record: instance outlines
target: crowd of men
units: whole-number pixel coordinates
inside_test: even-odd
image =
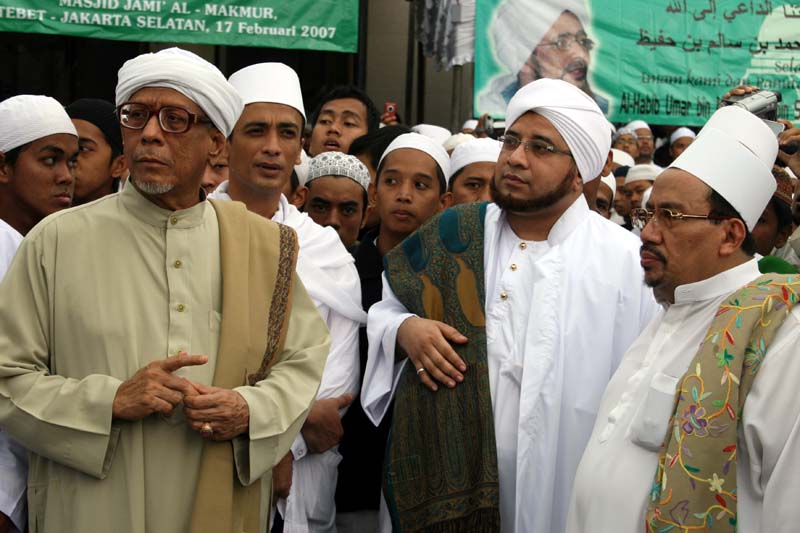
[[[800,130],[787,122],[778,138],[762,120],[738,106],[720,108],[702,129],[652,127],[640,119],[614,128],[590,91],[559,79],[540,79],[513,89],[501,132],[471,118],[456,135],[436,125],[398,125],[356,87],[336,87],[308,113],[295,71],[280,62],[250,65],[226,78],[216,67],[190,52],[175,48],[131,58],[119,71],[115,102],[84,98],[65,106],[47,96],[19,95],[0,102],[0,399],[0,532],[397,532],[795,531],[800,520],[795,473],[800,466],[800,360],[790,355],[800,350],[800,230],[796,230],[795,193],[800,156],[785,147],[800,140]]]

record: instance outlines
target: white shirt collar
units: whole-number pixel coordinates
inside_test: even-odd
[[[548,243],[553,246],[564,241],[572,232],[590,213],[588,205],[582,193],[561,216],[551,229],[548,235]]]
[[[704,280],[679,286],[675,290],[675,304],[684,304],[706,300],[730,294],[757,278],[761,275],[756,259],[752,259],[742,264],[722,272]]]

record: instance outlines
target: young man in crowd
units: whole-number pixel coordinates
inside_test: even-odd
[[[71,172],[79,150],[78,133],[60,103],[46,96],[19,95],[0,102],[0,124],[4,125],[0,137],[0,279],[1,281],[24,237],[43,217],[71,206],[74,183]],[[26,449],[9,437],[7,432],[0,428],[0,531],[25,531],[28,517],[26,491],[28,458]],[[13,307],[12,300],[6,300],[6,305]]]
[[[300,163],[305,114],[298,76],[292,68],[280,63],[262,63],[246,67],[234,73],[229,80],[243,100],[244,108],[228,139],[230,180],[220,185],[211,198],[241,201],[251,211],[294,230],[297,234],[299,249],[296,271],[330,331],[332,342],[316,399],[299,435],[274,472],[279,514],[289,530],[324,529],[332,527],[335,515],[334,494],[336,483],[336,447],[342,435],[341,414],[358,390],[358,327],[365,317],[359,302],[359,281],[352,257],[345,249],[336,231],[320,226],[288,202],[282,192],[296,165]]]
[[[380,128],[358,138],[352,143],[348,153],[357,157],[366,167],[370,174],[371,182],[368,196],[369,202],[364,226],[360,236],[378,226],[380,219],[373,203],[374,195],[371,191],[374,187],[378,164],[387,147],[400,135],[411,132],[407,127],[396,125]]]
[[[73,205],[81,205],[118,191],[123,178],[127,173],[127,165],[123,152],[121,131],[113,104],[102,99],[78,99],[64,108],[75,126],[79,137],[79,153],[73,169],[75,184]]]
[[[625,129],[633,132],[636,136],[638,147],[638,154],[635,158],[636,164],[652,164],[655,150],[654,137],[653,133],[649,125],[644,120],[634,120],[626,125]]]
[[[309,172],[306,184],[308,190],[305,211],[320,226],[329,226],[336,230],[345,247],[349,250],[356,244],[361,227],[362,229],[368,202],[367,198],[370,179],[369,171],[355,156],[334,152],[326,152],[315,157],[309,161]]]
[[[312,117],[311,124],[313,124],[309,147],[309,155],[313,157],[327,151],[335,151],[347,153],[352,142],[359,137],[376,130],[379,126],[379,113],[371,99],[361,90],[353,86],[343,86],[336,88],[324,95]]]
[[[448,199],[445,189],[445,178],[449,173],[449,159],[443,147],[426,137],[412,132],[399,136],[389,145],[376,165],[378,169],[373,201],[381,222],[380,226],[367,233],[354,253],[356,264],[361,280],[362,304],[366,312],[381,299],[382,289],[383,257],[428,219],[447,207]],[[357,397],[343,420],[345,433],[340,448],[343,459],[339,466],[339,480],[336,497],[337,509],[337,530],[341,533],[356,533],[379,530],[378,512],[381,500],[381,475],[391,417],[386,418],[376,427],[367,417]],[[365,327],[360,332],[360,374],[363,378],[367,362],[368,345]]]

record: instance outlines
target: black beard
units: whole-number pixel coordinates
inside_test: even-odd
[[[535,212],[550,207],[570,193],[574,177],[574,171],[570,169],[555,189],[538,198],[518,199],[509,194],[503,194],[496,188],[495,181],[496,177],[490,181],[490,192],[492,201],[502,209],[510,212],[525,213]]]

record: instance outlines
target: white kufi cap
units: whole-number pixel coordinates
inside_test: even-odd
[[[643,129],[651,130],[650,126],[645,121],[641,120],[635,120],[628,123],[625,128],[632,130]]]
[[[31,142],[51,135],[64,133],[78,136],[76,129],[64,108],[58,101],[48,96],[34,95],[18,95],[0,102],[0,151],[5,153]]]
[[[607,175],[601,177],[601,182],[607,185],[611,190],[611,199],[613,203],[615,197],[616,191],[616,180],[612,172]]]
[[[630,168],[625,178],[624,184],[627,185],[632,182],[644,180],[653,182],[663,170],[662,168],[649,164],[638,164],[640,165],[635,165]]]
[[[688,137],[695,139],[697,134],[692,130],[686,127],[680,127],[673,132],[670,137],[670,144],[672,144],[677,140],[681,138]]]
[[[693,142],[670,166],[692,174],[717,192],[739,212],[751,232],[775,191],[777,186],[771,170],[778,152],[777,138],[770,128],[759,118],[738,106],[728,106],[717,110],[711,117]]]
[[[243,109],[243,105],[239,94],[215,66],[195,54],[179,48],[170,48],[154,53],[143,54],[125,62],[119,71],[116,92],[116,106],[128,101],[135,92],[146,87],[162,87],[176,90],[196,103],[208,116],[214,125],[228,138]]]
[[[301,149],[301,163],[293,167],[298,178],[299,186],[305,186],[309,173],[309,163],[311,159],[306,153],[304,149]]]
[[[474,130],[478,125],[479,121],[476,119],[467,119],[462,126],[462,130],[470,129]]]
[[[550,121],[570,148],[584,184],[598,177],[604,166],[611,146],[611,131],[608,121],[594,100],[579,88],[563,80],[549,79],[539,79],[524,86],[515,94],[509,102],[506,114],[506,121],[510,129],[519,117],[530,111],[537,113]]]
[[[359,159],[354,156],[338,152],[325,152],[311,159],[309,163],[309,174],[306,183],[307,184],[318,178],[329,176],[338,176],[348,178],[354,181],[358,184],[366,191],[370,184],[370,175],[368,169]]]
[[[635,161],[631,155],[621,150],[614,148],[611,149],[613,156],[613,162],[621,166],[625,166],[632,167],[635,165]]]
[[[282,63],[259,63],[243,68],[230,76],[229,81],[239,93],[245,106],[252,103],[276,103],[286,105],[295,109],[299,112],[305,122],[306,118],[299,78],[296,72],[290,67]]]
[[[421,134],[412,132],[398,136],[387,148],[382,155],[379,163],[379,167],[383,162],[387,155],[396,150],[406,148],[419,150],[427,154],[434,160],[441,170],[446,180],[450,173],[450,166],[449,157],[443,146],[432,139]]]
[[[473,138],[473,139],[456,147],[450,158],[450,174],[448,177],[448,184],[454,175],[470,164],[481,162],[487,162],[496,163],[499,157],[502,145],[499,141],[489,138]]]
[[[461,133],[457,133],[445,140],[442,144],[446,151],[450,151],[455,149],[458,146],[476,139],[476,137],[470,134]]]
[[[448,129],[439,126],[427,124],[419,124],[412,127],[410,131],[421,134],[434,140],[441,144],[443,144],[452,134]]]

